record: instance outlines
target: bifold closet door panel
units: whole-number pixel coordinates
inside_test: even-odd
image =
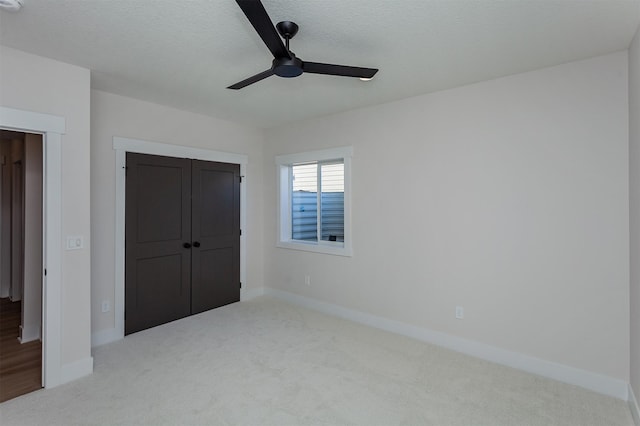
[[[191,301],[193,314],[201,312],[235,302],[240,301],[240,174],[240,165],[193,160],[192,167],[192,286]]]
[[[191,248],[186,246],[191,244],[191,160],[132,153],[127,153],[126,200],[125,225],[126,229],[125,253],[125,335],[191,315]]]

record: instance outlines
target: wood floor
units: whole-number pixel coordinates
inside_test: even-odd
[[[21,311],[21,302],[12,302],[7,298],[0,300],[0,402],[5,401],[41,388],[41,381],[42,355],[41,344],[39,340],[22,344],[18,340]]]

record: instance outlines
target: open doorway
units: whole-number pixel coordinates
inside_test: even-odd
[[[43,276],[43,138],[41,134],[26,133],[0,129],[0,402],[7,400],[43,387],[42,312]]]
[[[43,268],[42,274],[43,288],[42,335],[43,355],[43,384],[45,388],[51,388],[91,372],[92,365],[83,364],[78,368],[63,369],[61,361],[61,302],[62,262],[61,250],[62,232],[61,222],[62,210],[61,200],[62,176],[62,137],[66,128],[66,118],[58,116],[0,106],[0,128],[19,132],[43,134],[44,177],[43,182],[43,210],[44,214]]]

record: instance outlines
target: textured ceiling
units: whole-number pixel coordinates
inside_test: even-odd
[[[227,86],[270,67],[272,57],[234,0],[24,0],[24,8],[18,13],[0,12],[0,44],[92,69],[93,88],[260,127],[274,127],[298,120],[385,102],[626,49],[640,23],[640,0],[273,0],[262,1],[273,22],[293,19],[301,29],[291,43],[291,48],[302,60],[381,68],[370,83],[351,78],[306,74],[291,80],[274,76],[239,91],[227,90]]]

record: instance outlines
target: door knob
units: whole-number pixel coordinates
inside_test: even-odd
[[[187,242],[186,241],[183,245],[183,247],[189,249],[187,248],[191,248],[191,244]]]
[[[194,243],[193,241],[193,246],[197,248],[200,247],[201,243],[200,245],[200,242],[196,241]]]

